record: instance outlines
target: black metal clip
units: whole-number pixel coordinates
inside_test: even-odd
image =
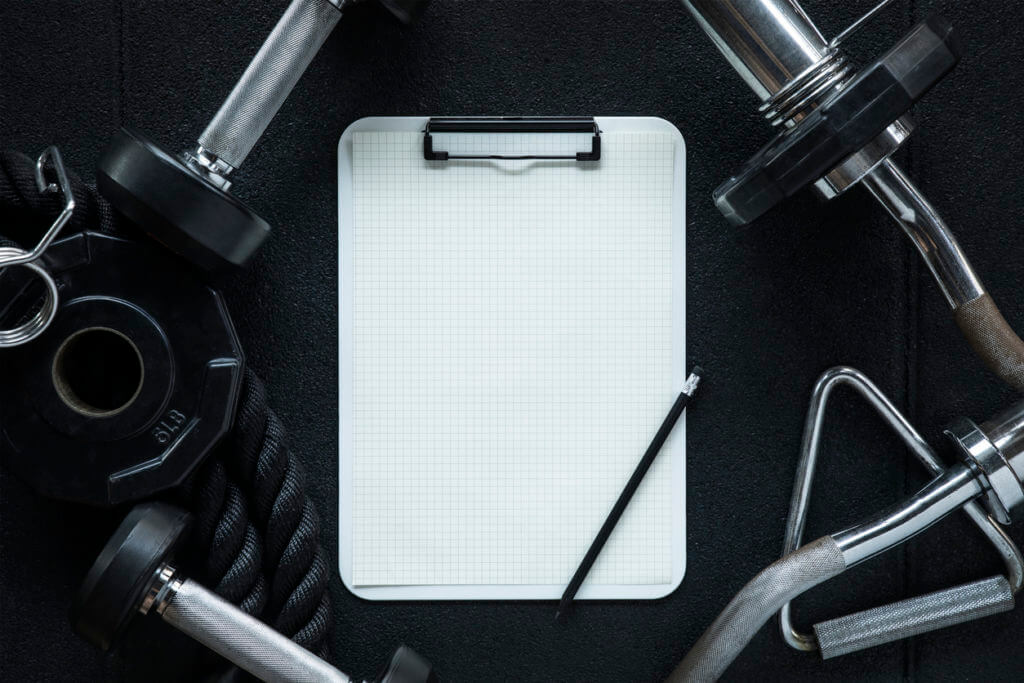
[[[456,118],[429,118],[424,131],[424,160],[439,161],[474,159],[519,160],[575,160],[581,162],[601,160],[601,132],[594,117],[460,117]],[[460,155],[434,150],[431,133],[592,133],[592,146],[590,152],[579,152],[574,155],[512,155],[490,154]]]

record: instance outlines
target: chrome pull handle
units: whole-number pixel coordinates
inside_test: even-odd
[[[1014,606],[1013,590],[1005,576],[996,576],[941,590],[822,622],[813,627],[822,658],[827,659],[1003,612],[1011,611]]]

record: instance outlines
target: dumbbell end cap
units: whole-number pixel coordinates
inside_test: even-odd
[[[386,667],[376,680],[380,683],[437,683],[438,679],[431,666],[427,661],[410,648],[403,645],[396,650]]]
[[[244,267],[270,234],[270,226],[239,200],[201,177],[178,158],[167,153],[140,133],[122,128],[114,137],[100,160],[97,171],[97,188],[114,208],[163,245],[206,271],[223,272]]]
[[[133,507],[103,549],[84,580],[72,606],[70,616],[74,630],[102,650],[109,650],[132,618],[138,611],[159,567],[168,560],[188,528],[190,517],[184,510],[162,503],[147,503]]]

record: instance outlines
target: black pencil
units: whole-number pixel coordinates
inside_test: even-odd
[[[703,372],[700,367],[696,367],[685,382],[684,387],[626,485],[561,597],[556,614],[556,620],[561,620],[566,616],[575,596],[621,516],[696,390]]]

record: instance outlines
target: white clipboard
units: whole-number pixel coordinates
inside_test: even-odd
[[[354,122],[339,142],[339,570],[346,587],[358,597],[373,600],[558,599],[686,379],[685,290],[685,145],[677,128],[661,118],[596,117],[603,152],[599,162],[520,160],[427,161],[422,154],[427,117],[374,117]],[[685,573],[685,414],[625,513],[576,598],[581,599],[656,599],[677,589]],[[568,155],[589,150],[590,136],[566,134],[461,133],[434,136],[433,146],[455,154]]]

